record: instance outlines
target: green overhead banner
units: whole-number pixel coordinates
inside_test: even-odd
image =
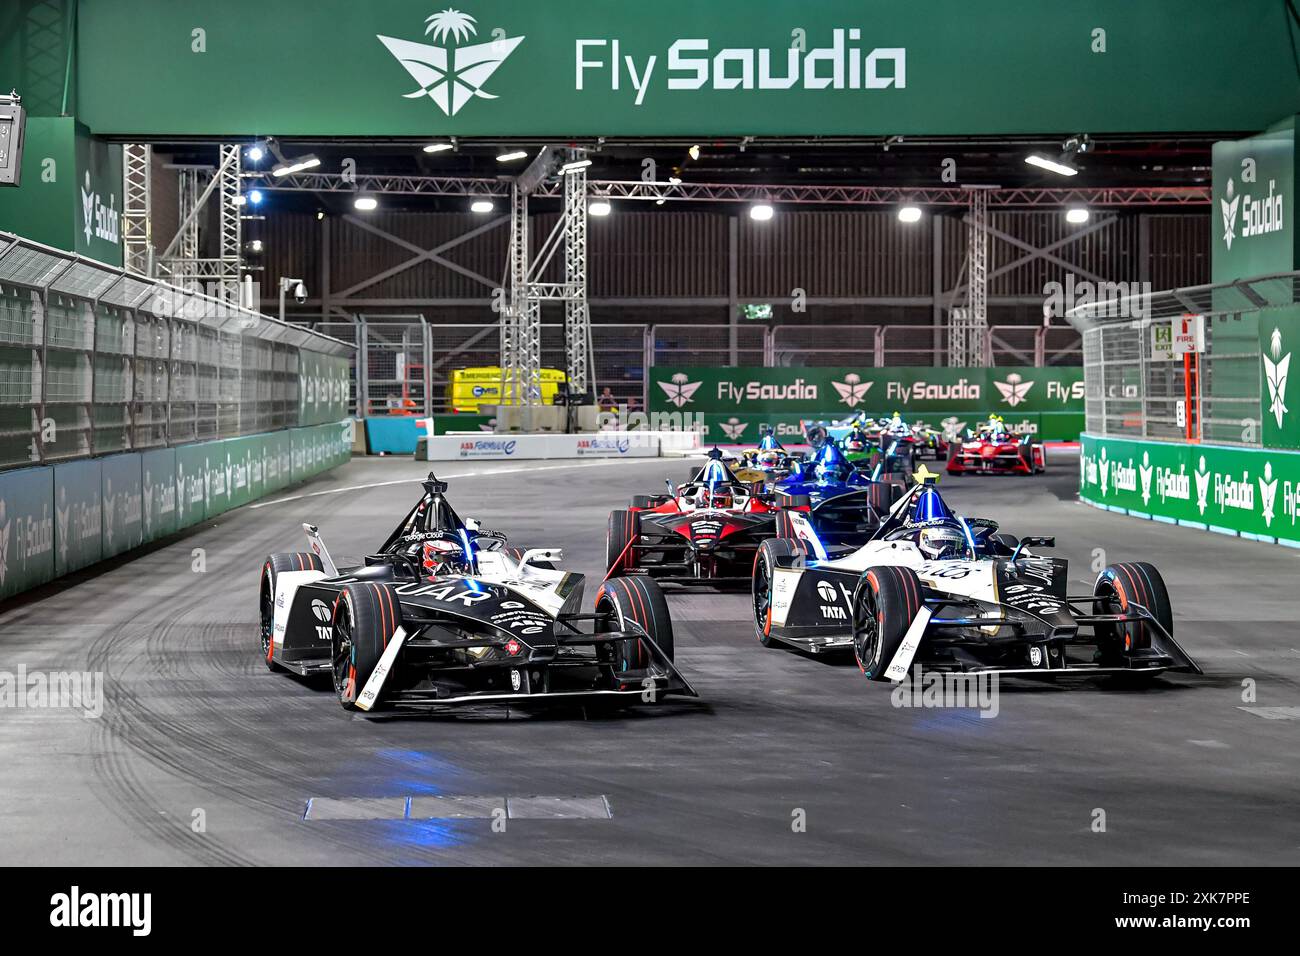
[[[1081,440],[1080,473],[1080,497],[1095,505],[1141,517],[1300,547],[1300,453],[1097,437],[1085,434]]]
[[[1300,90],[1286,4],[1277,0],[1093,0],[1031,4],[1020,0],[843,0],[640,4],[617,0],[558,0],[529,4],[499,0],[472,0],[453,6],[407,0],[318,0],[224,0],[219,4],[166,0],[83,0],[78,7],[74,96],[76,115],[98,135],[462,136],[871,135],[1253,130],[1300,109]],[[20,60],[0,72],[3,88],[31,72]],[[48,58],[61,67],[66,46],[55,37]],[[49,15],[67,2],[19,5]]]
[[[1213,148],[1213,192],[1211,234],[1212,252],[1212,281],[1218,284],[1296,269],[1300,262],[1296,247],[1300,236],[1294,228],[1294,170],[1296,146],[1296,129],[1294,116],[1260,135],[1246,140],[1216,143]]]
[[[743,412],[734,414],[704,413],[698,417],[705,443],[732,444],[757,444],[764,426],[769,427],[784,444],[798,443],[803,440],[801,421],[810,417],[786,413],[758,413]],[[1077,441],[1084,427],[1084,415],[1082,411],[1006,414],[1004,418],[1008,429],[1017,434],[1034,436],[1045,441]],[[908,422],[938,429],[950,440],[957,438],[986,418],[988,413],[985,409],[954,409],[949,411],[909,417]],[[812,416],[817,417],[840,417],[837,412],[834,416]]]
[[[975,414],[1001,413],[1010,422],[1012,416],[1042,412],[1083,412],[1083,373],[1080,367],[1040,367],[950,368],[929,367],[842,368],[696,367],[661,366],[650,369],[649,402],[650,411],[705,413],[771,413],[842,418],[859,411],[878,416],[898,411],[908,418],[969,410]]]

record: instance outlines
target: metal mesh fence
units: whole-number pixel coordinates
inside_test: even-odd
[[[1261,319],[1300,303],[1300,274],[1284,274],[1222,285],[1173,290],[1147,297],[1103,301],[1072,311],[1070,321],[1082,328],[1086,426],[1089,433],[1182,441],[1191,438],[1219,444],[1261,447]],[[1193,315],[1204,318],[1202,351],[1187,359],[1155,344],[1156,332]]]
[[[146,279],[0,232],[0,469],[258,432],[312,423],[299,413],[299,355],[309,353],[341,361],[351,347],[303,328],[286,325],[226,301]]]
[[[946,335],[938,335],[933,325],[741,325],[670,323],[600,323],[592,326],[596,394],[609,393],[615,403],[634,409],[645,406],[647,369],[656,366],[929,366],[946,361]],[[316,323],[314,329],[357,346],[350,384],[349,409],[362,417],[394,413],[423,414],[449,412],[449,379],[456,369],[496,367],[500,359],[500,333],[498,323],[433,323],[420,316],[357,315],[353,320]],[[993,365],[1078,365],[1082,355],[1079,333],[1070,327],[992,326],[987,357]],[[541,353],[543,368],[566,369],[563,324],[548,322],[542,324]]]

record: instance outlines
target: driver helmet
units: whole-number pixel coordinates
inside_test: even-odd
[[[819,480],[834,480],[848,470],[848,464],[841,450],[834,443],[827,443],[819,453],[814,473]]]
[[[773,469],[779,467],[782,457],[779,451],[772,449],[767,449],[759,452],[757,456],[757,464],[760,469]]]
[[[427,577],[433,577],[441,571],[448,565],[458,562],[460,558],[461,548],[457,543],[443,539],[435,539],[422,542],[422,567]]]
[[[861,452],[866,450],[868,444],[866,436],[859,428],[854,428],[845,438],[843,443],[845,451],[854,452]]]
[[[948,526],[921,529],[918,541],[918,546],[923,555],[930,560],[960,557],[963,553],[965,545],[964,537],[958,529]]]
[[[723,489],[715,490],[705,489],[699,497],[699,504],[705,508],[720,509],[728,509],[733,507],[733,497],[729,489]]]

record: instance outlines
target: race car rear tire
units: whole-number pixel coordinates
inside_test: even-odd
[[[1146,607],[1165,631],[1172,636],[1173,632],[1172,606],[1165,583],[1157,569],[1147,561],[1108,565],[1099,575],[1094,586],[1094,595],[1110,598],[1108,604],[1097,608],[1098,613],[1124,613],[1131,602]],[[1153,627],[1145,622],[1132,622],[1115,625],[1097,625],[1098,655],[1104,660],[1112,662],[1121,661],[1132,651],[1151,648]]]
[[[855,591],[853,605],[854,654],[860,668],[869,680],[886,681],[885,672],[922,605],[922,589],[919,577],[909,568],[890,566],[873,566],[864,572]]]
[[[778,493],[776,496],[776,503],[779,508],[801,510],[811,508],[811,496],[803,494],[794,494]]]
[[[637,513],[625,510],[615,510],[610,513],[607,526],[606,553],[606,563],[607,571],[610,576],[616,576],[626,569],[635,566],[635,548],[631,546],[639,534],[639,519]]]
[[[877,481],[868,486],[868,500],[873,509],[883,518],[894,504],[904,493],[900,485],[893,482],[883,482]]]
[[[335,692],[345,710],[355,710],[357,699],[378,663],[390,639],[402,622],[401,604],[391,585],[369,582],[355,582],[345,585],[335,605],[331,631],[331,667]]]
[[[276,577],[283,572],[311,570],[324,571],[323,564],[318,556],[311,552],[281,553],[269,555],[263,563],[259,592],[259,608],[261,647],[261,657],[270,671],[277,671],[282,669],[272,661],[272,647],[276,586]]]
[[[670,612],[664,594],[658,584],[647,575],[629,575],[605,581],[598,591],[595,603],[595,613],[608,615],[604,630],[627,630],[626,623],[632,622],[640,626],[670,661],[674,659],[674,638]],[[616,671],[642,670],[650,663],[651,654],[640,638],[615,642],[611,661]]]
[[[774,570],[782,560],[803,554],[801,543],[789,537],[771,538],[762,542],[756,555],[752,581],[752,613],[756,636],[762,646],[770,648],[778,647],[781,643],[771,635],[772,583],[774,579]]]

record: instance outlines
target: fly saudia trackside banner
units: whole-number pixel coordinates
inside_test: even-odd
[[[499,136],[631,135],[984,134],[1029,132],[1259,129],[1299,108],[1287,6],[1279,0],[1090,0],[1086,3],[1009,0],[870,0],[719,0],[671,5],[610,0],[420,2],[416,0],[229,0],[204,4],[159,0],[116,0],[79,4],[75,58],[78,117],[97,134]],[[24,88],[24,74],[67,54],[56,47],[26,65],[0,48],[0,86]]]
[[[1300,453],[1274,450],[1260,450],[1093,437],[1085,434],[1081,439],[1080,496],[1092,503],[1193,526],[1224,529],[1250,536],[1300,542]]]
[[[662,367],[650,368],[649,407],[651,411],[713,413],[783,413],[842,418],[857,412],[885,415],[897,410],[909,417],[960,410],[977,410],[1009,416],[1041,412],[1083,412],[1084,386],[1081,367],[936,368],[932,367],[864,368]]]

